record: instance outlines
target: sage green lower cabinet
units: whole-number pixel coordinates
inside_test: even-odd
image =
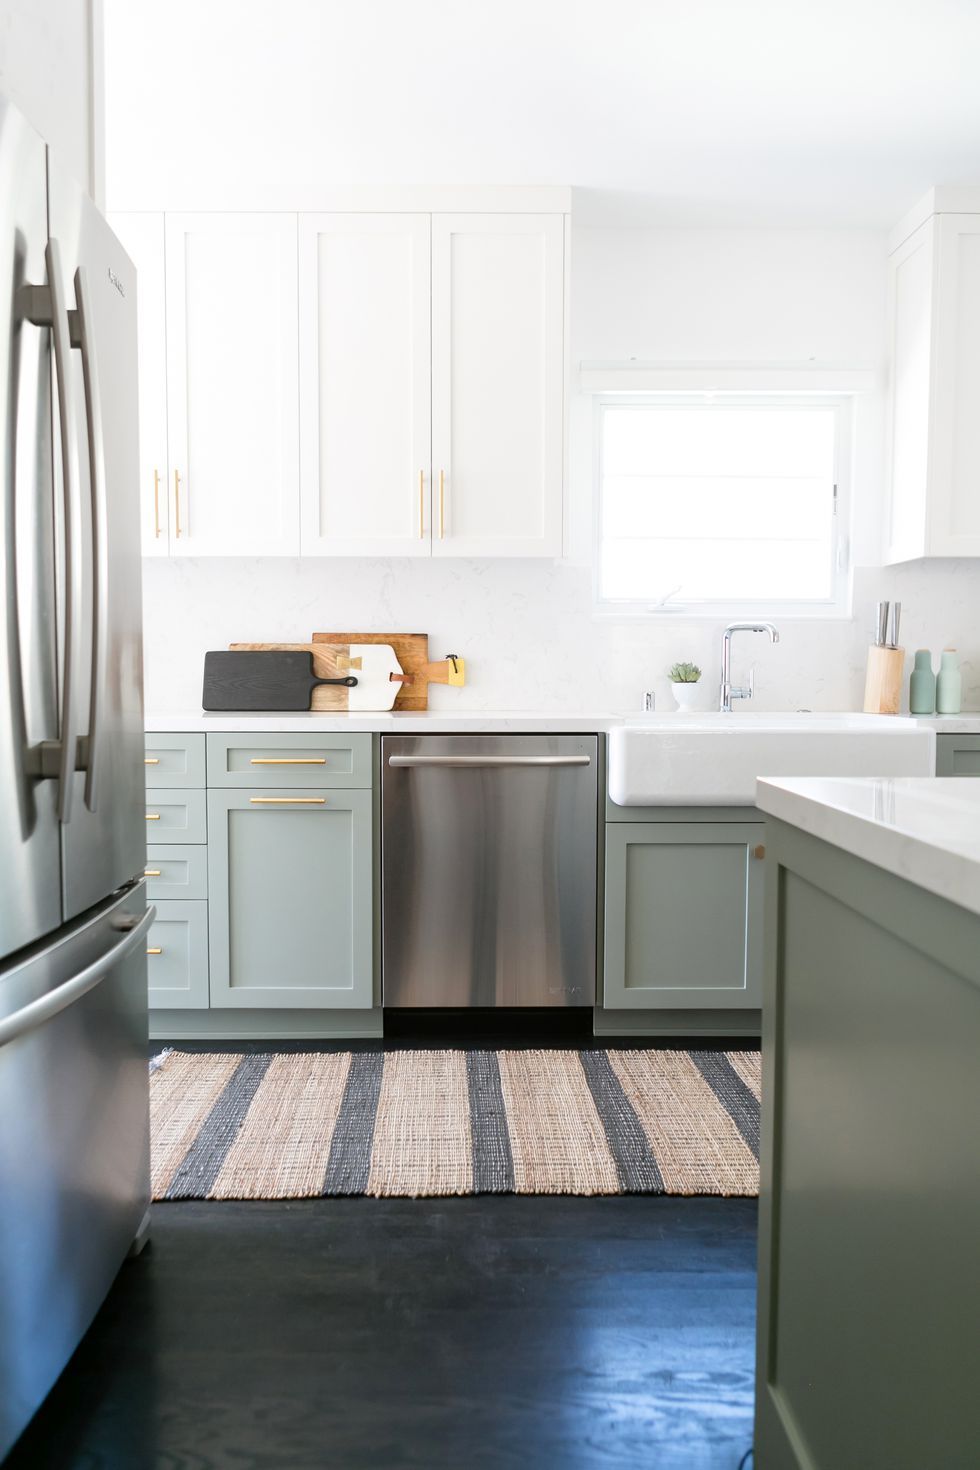
[[[977,1392],[977,1240],[980,1200],[977,1138],[980,1115],[980,917],[787,824],[767,823],[767,937],[765,946],[755,1451],[757,1470],[974,1470],[980,1462],[980,1396]]]
[[[948,777],[980,777],[980,735],[948,735],[938,734],[937,739],[937,775]]]
[[[204,901],[160,901],[156,903],[157,913],[147,937],[148,1000],[150,1009],[207,1009],[209,1002],[208,967],[208,904]]]
[[[373,1003],[372,791],[364,789],[262,789],[209,789],[208,794],[208,885],[210,920],[210,1001],[212,1008],[321,1008],[370,1009]]]
[[[607,1010],[648,1009],[734,1011],[761,1006],[764,881],[761,822],[657,822],[608,822],[606,826],[603,1007]]]

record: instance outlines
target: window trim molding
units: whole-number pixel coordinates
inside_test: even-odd
[[[593,396],[592,613],[599,620],[658,622],[717,622],[752,616],[805,621],[852,621],[852,574],[850,555],[852,516],[851,486],[853,458],[854,392],[789,393],[770,388],[764,391],[704,391],[676,390],[596,392]],[[730,599],[659,605],[647,599],[612,599],[601,595],[600,579],[602,504],[602,455],[603,417],[606,407],[647,407],[655,404],[702,407],[720,400],[726,404],[759,407],[833,407],[835,411],[835,460],[836,514],[831,553],[833,560],[833,595],[822,600]]]

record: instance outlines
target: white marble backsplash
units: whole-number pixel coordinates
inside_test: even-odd
[[[430,686],[430,707],[448,710],[621,711],[639,708],[644,690],[655,689],[659,708],[672,709],[666,670],[676,658],[696,661],[713,687],[718,679],[722,622],[683,619],[615,620],[594,614],[590,568],[567,563],[538,561],[177,559],[144,561],[145,696],[147,709],[156,712],[199,708],[204,653],[236,641],[301,641],[320,630],[428,632],[431,658],[454,652],[467,658],[467,685],[463,690]],[[873,605],[881,597],[903,602],[902,642],[910,654],[917,647],[957,646],[962,656],[964,709],[980,709],[980,561],[941,560],[855,573],[854,616],[849,620],[779,620],[780,644],[747,635],[736,641],[733,665],[737,681],[756,663],[756,709],[859,710]]]

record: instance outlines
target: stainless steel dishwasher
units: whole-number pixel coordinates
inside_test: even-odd
[[[596,985],[598,742],[596,736],[386,736],[382,738],[383,999],[388,1007],[531,1007],[593,1005]]]

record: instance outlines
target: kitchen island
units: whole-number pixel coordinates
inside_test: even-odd
[[[755,1460],[763,1470],[847,1470],[851,1467],[964,1470],[977,1464],[980,1417],[975,1387],[980,1209],[980,783],[951,779],[760,780],[757,801],[767,823],[758,1343]]]

